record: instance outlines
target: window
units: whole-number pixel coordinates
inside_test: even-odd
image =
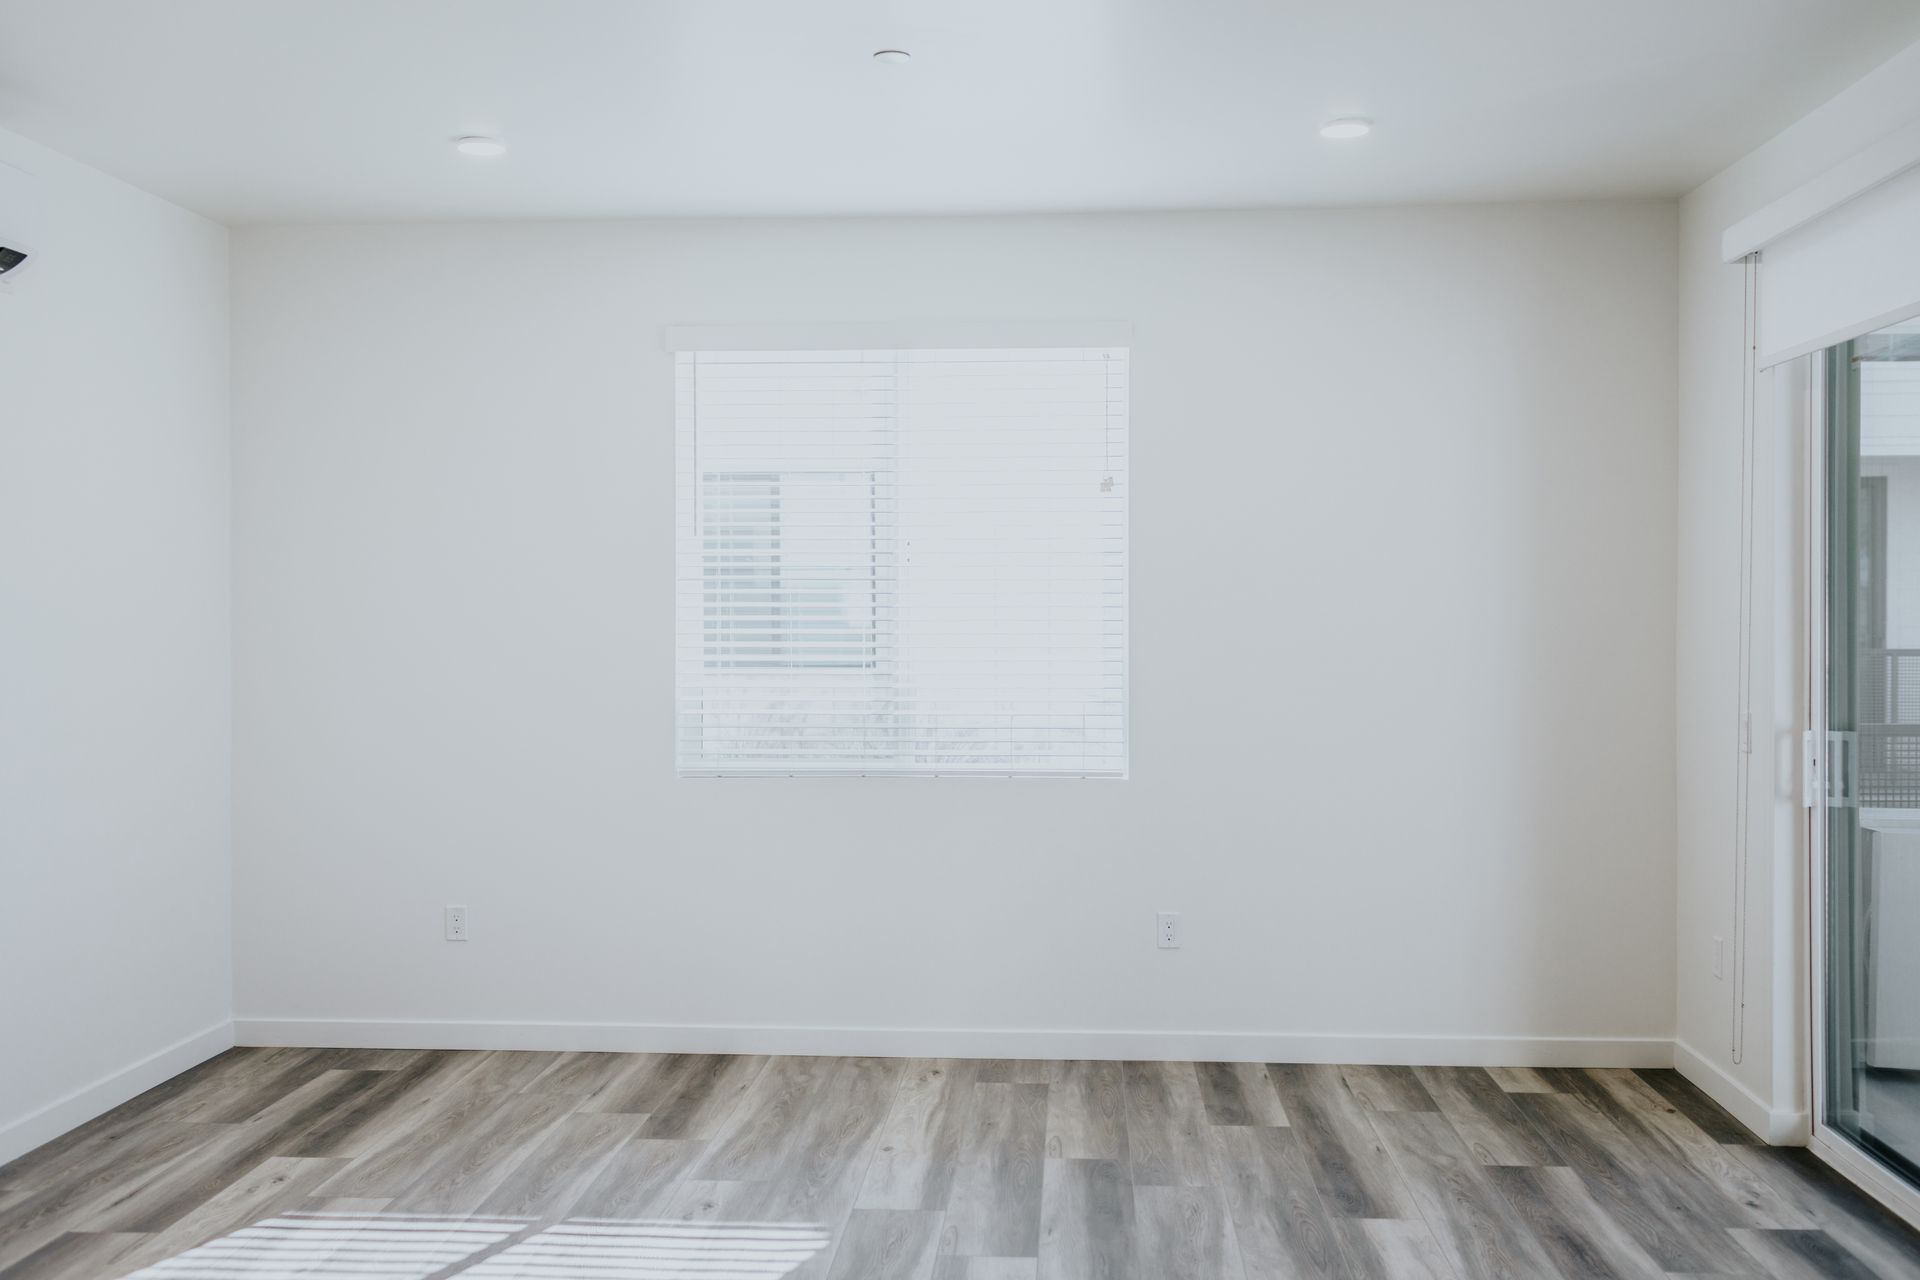
[[[1128,350],[1120,348],[684,351],[678,354],[677,764],[683,775],[986,775],[1120,777],[1126,773],[1127,483]]]

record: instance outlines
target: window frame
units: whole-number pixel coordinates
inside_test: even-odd
[[[828,778],[966,779],[1123,781],[1131,777],[1131,598],[1132,546],[1131,441],[1132,419],[1131,372],[1133,351],[1129,333],[1121,341],[1090,343],[1017,342],[999,343],[935,343],[844,346],[832,340],[769,347],[765,340],[718,344],[714,350],[745,352],[761,350],[862,351],[921,348],[964,350],[983,349],[1015,351],[1036,346],[1076,351],[1081,358],[1098,349],[1105,359],[1117,354],[1123,361],[1119,397],[1118,504],[1121,561],[1118,577],[1118,642],[1107,651],[1118,664],[1118,691],[1112,702],[1117,713],[1117,753],[1112,767],[1099,768],[943,767],[936,761],[920,765],[862,767],[854,760],[841,767],[793,768],[786,759],[763,767],[690,764],[683,745],[685,680],[680,670],[682,565],[687,538],[698,544],[705,534],[698,507],[706,467],[697,461],[693,468],[692,525],[688,524],[687,495],[680,493],[675,503],[676,585],[676,652],[674,746],[676,775],[687,779]],[[676,371],[676,490],[686,482],[687,463],[680,452],[699,438],[697,397],[684,393],[678,365]],[[885,643],[876,626],[871,663],[804,668],[824,683],[841,674],[850,687],[864,687],[885,665]],[[705,341],[676,346],[677,355],[691,357],[697,372],[699,355],[709,349]],[[729,679],[734,685],[763,682],[751,668],[733,667]],[[740,466],[742,473],[765,472],[778,488],[779,475],[757,464]],[[783,684],[779,671],[767,670],[764,683],[773,688]],[[1009,710],[1010,717],[1051,713]],[[1102,492],[1113,492],[1113,477],[1106,478]],[[1083,740],[1079,745],[1098,744],[1098,738]],[[911,759],[915,753],[907,752],[897,759]],[[1107,403],[1113,405],[1111,382]]]

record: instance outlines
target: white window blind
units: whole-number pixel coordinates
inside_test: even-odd
[[[1126,769],[1128,349],[1124,348],[688,351],[677,353],[677,690],[678,767],[684,775],[1003,775],[1122,777]]]
[[[1920,214],[1920,164],[1765,246],[1758,292],[1759,367],[1763,369],[1912,317],[1920,307]]]

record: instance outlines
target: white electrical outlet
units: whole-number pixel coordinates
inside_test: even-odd
[[[1156,929],[1157,945],[1160,949],[1176,949],[1180,948],[1179,915],[1175,912],[1159,912],[1156,917],[1157,931]]]
[[[1713,975],[1716,980],[1722,979],[1724,975],[1724,940],[1716,935],[1712,940],[1711,958]]]
[[[446,941],[465,941],[468,937],[468,908],[463,905],[449,905],[444,908]]]

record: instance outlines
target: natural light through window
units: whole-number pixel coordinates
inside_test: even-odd
[[[296,1276],[320,1280],[416,1280],[455,1275],[492,1280],[559,1280],[564,1277],[596,1277],[602,1280],[775,1280],[796,1270],[834,1242],[826,1228],[810,1223],[583,1218],[544,1223],[529,1219],[406,1214],[289,1213],[257,1222],[135,1272],[128,1280],[289,1280]]]
[[[1127,758],[1128,349],[1107,348],[683,351],[678,358],[677,736],[683,775],[962,775],[1124,777]]]

